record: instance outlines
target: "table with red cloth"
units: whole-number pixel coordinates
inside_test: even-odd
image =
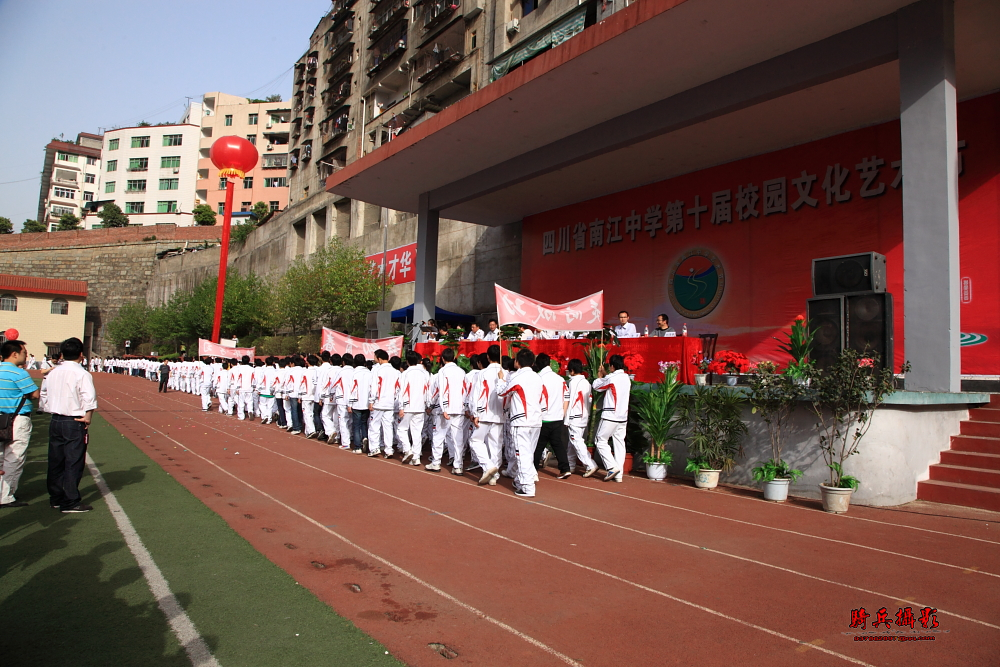
[[[618,345],[606,345],[609,355],[620,354],[626,358],[626,364],[636,381],[645,383],[658,382],[663,378],[659,368],[659,362],[680,362],[679,380],[687,384],[693,384],[697,369],[692,360],[702,349],[701,339],[696,337],[642,337],[619,340]],[[535,339],[523,342],[536,354],[544,352],[557,361],[563,369],[568,359],[579,358],[586,365],[585,350],[593,341],[582,339],[568,339],[546,340]],[[485,353],[489,346],[497,343],[485,341],[460,341],[457,353],[464,356]],[[417,343],[413,349],[423,356],[436,359],[444,348],[439,342]],[[501,348],[504,354],[508,354],[511,341],[502,341]]]

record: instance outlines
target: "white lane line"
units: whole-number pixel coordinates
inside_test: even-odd
[[[507,537],[470,524],[445,514],[436,513],[444,518],[475,531],[483,533],[534,552],[634,587],[715,616],[765,633],[775,637],[801,645],[806,645],[814,649],[854,664],[870,667],[874,666],[857,659],[753,623],[704,606],[590,566],[582,564]],[[363,552],[443,595],[447,594],[382,558],[368,552],[319,522],[293,508],[254,486],[183,444],[164,434],[160,434],[183,447],[189,452],[229,476],[320,528],[334,535]],[[354,484],[394,499],[400,502],[433,513],[432,509],[374,488],[334,474],[312,465],[289,457],[284,457],[317,471]],[[150,425],[129,414],[136,421],[152,428]],[[253,445],[276,454],[281,454],[257,445]],[[492,619],[477,610],[484,618]],[[498,621],[494,621],[499,625],[504,626]],[[520,636],[521,632],[513,631]],[[567,664],[579,664],[574,662]]]
[[[187,452],[211,465],[223,473],[336,538],[370,558],[377,561],[430,590],[458,606],[518,637],[572,667],[584,667],[580,663],[551,647],[468,604],[382,557],[362,547],[318,521],[251,484],[218,465],[209,459],[193,451],[190,447],[161,432],[157,432],[162,436],[182,447]],[[155,431],[154,427],[129,413],[105,398],[104,402],[111,405],[134,420]]]
[[[149,553],[124,510],[107,484],[89,453],[86,456],[86,464],[128,547],[142,571],[150,590],[179,642],[186,652],[194,667],[221,667],[212,653],[181,605],[172,592],[167,581]]]
[[[796,575],[834,585],[865,593],[880,596],[892,600],[898,600],[903,597],[871,590],[845,583],[835,581],[788,568],[741,556],[706,547],[703,547],[682,541],[628,527],[622,526],[560,508],[553,505],[532,501],[536,505],[575,516],[590,521],[610,526],[645,536],[663,540],[683,546],[711,552],[723,556],[728,557]],[[254,443],[247,441],[247,443],[276,455],[317,471],[372,491],[384,495],[438,514],[445,515],[445,513],[434,511],[388,493],[349,478],[341,476],[331,472],[282,453]],[[949,615],[964,620],[995,629],[1000,630],[1000,625],[997,625],[940,608],[937,609],[939,613]],[[459,483],[464,487],[479,489],[480,487],[473,487],[453,477],[442,477],[434,475],[438,479],[443,479],[450,482]],[[802,536],[833,541],[828,538],[821,538],[816,536],[789,530],[775,528],[774,530],[780,530]],[[489,490],[511,500],[519,500],[517,498],[501,492],[495,489],[484,489],[482,490]],[[987,574],[991,574],[950,565],[942,564],[952,568],[963,569],[963,573],[969,574],[973,572]],[[232,437],[237,437],[233,434],[212,426],[206,425],[209,428],[225,435]],[[680,508],[651,501],[643,501],[678,509],[688,509],[686,508]],[[577,484],[573,484],[585,489],[599,491],[599,489],[595,489]],[[415,472],[421,472],[411,467],[406,467]],[[702,514],[706,513],[691,510],[686,510]],[[377,459],[382,463],[389,463],[381,459]],[[615,491],[612,495],[621,495]],[[135,398],[141,402],[146,402],[141,399]],[[634,498],[630,496],[621,496],[627,498]],[[487,531],[483,531],[492,535],[496,535]],[[866,548],[875,549],[872,547],[861,547]],[[738,521],[741,523],[747,523],[749,522]],[[758,526],[758,524],[749,524],[751,525]],[[716,516],[714,515],[708,514],[708,516]],[[883,552],[892,554],[893,552]],[[447,515],[446,518],[452,518]],[[459,522],[469,526],[463,522]],[[878,551],[884,550],[874,549]]]

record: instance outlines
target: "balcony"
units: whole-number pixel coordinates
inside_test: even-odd
[[[352,14],[347,17],[345,21],[329,32],[326,37],[330,55],[325,62],[331,62],[341,50],[352,43],[352,37],[354,33],[355,20]]]
[[[278,154],[274,155],[264,155],[261,166],[262,169],[285,169],[289,166],[288,154]]]
[[[369,64],[367,75],[372,77],[392,60],[406,51],[407,45],[407,21],[401,21],[369,48],[372,54]]]
[[[201,178],[196,180],[196,191],[203,191],[207,192],[211,187],[211,181],[215,179]]]
[[[343,50],[338,56],[331,60],[327,67],[327,79],[332,82],[338,79],[349,70],[354,60],[354,49]]]
[[[126,172],[148,172],[148,166],[141,166],[131,167],[131,166],[126,168]]]
[[[406,12],[410,5],[410,0],[386,0],[373,6],[372,11],[373,15],[371,21],[371,26],[369,30],[369,37],[373,42],[377,40],[399,19],[405,16]]]
[[[288,135],[291,129],[291,123],[287,122],[281,123],[268,123],[262,133],[266,136],[277,135]]]
[[[350,96],[351,90],[351,81],[349,77],[345,80],[341,80],[332,85],[321,93],[324,106],[332,108],[338,107]]]
[[[423,53],[417,58],[414,68],[414,73],[419,83],[425,83],[435,78],[450,67],[461,61],[464,56],[451,47],[435,44],[431,50]]]
[[[74,176],[73,178],[59,177],[57,176],[52,179],[54,183],[66,184],[74,186],[77,186],[78,182]]]
[[[422,22],[424,31],[428,31],[444,22],[448,18],[453,15],[460,6],[460,0],[430,0],[423,4]]]
[[[126,194],[141,194],[147,192],[147,188],[126,188]]]
[[[334,0],[331,10],[327,15],[335,25],[344,15],[345,15],[356,2],[356,0]]]

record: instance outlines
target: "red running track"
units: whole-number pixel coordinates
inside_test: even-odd
[[[563,482],[544,471],[534,500],[515,498],[506,479],[498,487],[478,487],[472,473],[462,477],[360,456],[268,426],[200,411],[200,399],[183,393],[156,394],[156,385],[142,379],[96,374],[101,414],[260,551],[409,665],[442,665],[440,651],[457,653],[450,664],[530,666],[539,665],[996,665],[1000,648],[1000,514],[920,502],[894,509],[855,507],[843,517],[823,513],[813,501],[767,504],[757,494],[734,489],[699,492],[683,481],[653,482],[634,476],[617,485],[577,476]],[[893,621],[899,607],[936,607],[939,625],[933,633],[914,627],[922,641],[856,641],[853,633],[868,633],[882,606]],[[871,616],[865,630],[850,627],[852,610],[864,607]]]

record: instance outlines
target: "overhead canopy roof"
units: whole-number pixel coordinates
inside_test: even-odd
[[[328,191],[397,210],[416,212],[423,193],[442,217],[487,225],[505,224],[547,210],[900,116],[895,13],[910,0],[850,0],[805,3],[795,0],[752,3],[739,0],[652,0],[635,3],[448,108],[329,177]],[[960,100],[1000,89],[1000,4],[992,0],[955,0],[957,86]]]

